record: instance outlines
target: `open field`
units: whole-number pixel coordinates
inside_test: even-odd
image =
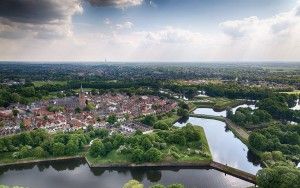
[[[292,94],[296,94],[300,95],[300,90],[293,90],[295,91],[287,92],[279,92],[281,93]]]
[[[40,87],[44,85],[50,84],[51,85],[57,85],[55,84],[62,85],[66,85],[67,83],[67,81],[34,81],[33,83],[35,87]]]

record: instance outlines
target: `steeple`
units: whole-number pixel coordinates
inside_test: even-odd
[[[81,86],[79,94],[79,104],[80,108],[84,108],[85,106],[85,98],[83,90],[82,83]]]

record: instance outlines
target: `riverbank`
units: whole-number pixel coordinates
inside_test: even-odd
[[[59,157],[55,157],[40,159],[25,160],[21,160],[13,162],[5,163],[0,163],[0,167],[4,167],[16,165],[22,165],[31,164],[35,164],[44,162],[48,162],[63,161],[77,159],[85,159],[85,157],[81,155],[77,155],[75,156],[71,156]]]

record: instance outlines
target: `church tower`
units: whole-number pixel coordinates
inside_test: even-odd
[[[82,83],[81,86],[79,94],[79,107],[83,109],[84,107],[85,109],[86,104],[85,97],[82,86]]]

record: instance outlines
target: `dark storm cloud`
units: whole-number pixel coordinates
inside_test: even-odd
[[[10,20],[15,22],[32,23],[37,24],[46,23],[56,19],[61,20],[59,19],[64,19],[65,15],[65,13],[61,11],[61,9],[59,6],[58,1],[46,0],[1,0],[0,3],[0,17],[2,17]]]
[[[114,1],[112,0],[88,0],[91,5],[94,6],[113,6],[114,5]]]
[[[81,0],[0,0],[0,38],[20,38],[30,36],[37,38],[50,38],[61,37],[69,35],[72,33],[71,28],[72,20],[72,16],[77,13],[82,12]]]
[[[86,0],[93,6],[97,6],[101,7],[104,6],[113,6],[119,8],[124,8],[133,6],[137,6],[142,4],[143,0]]]

